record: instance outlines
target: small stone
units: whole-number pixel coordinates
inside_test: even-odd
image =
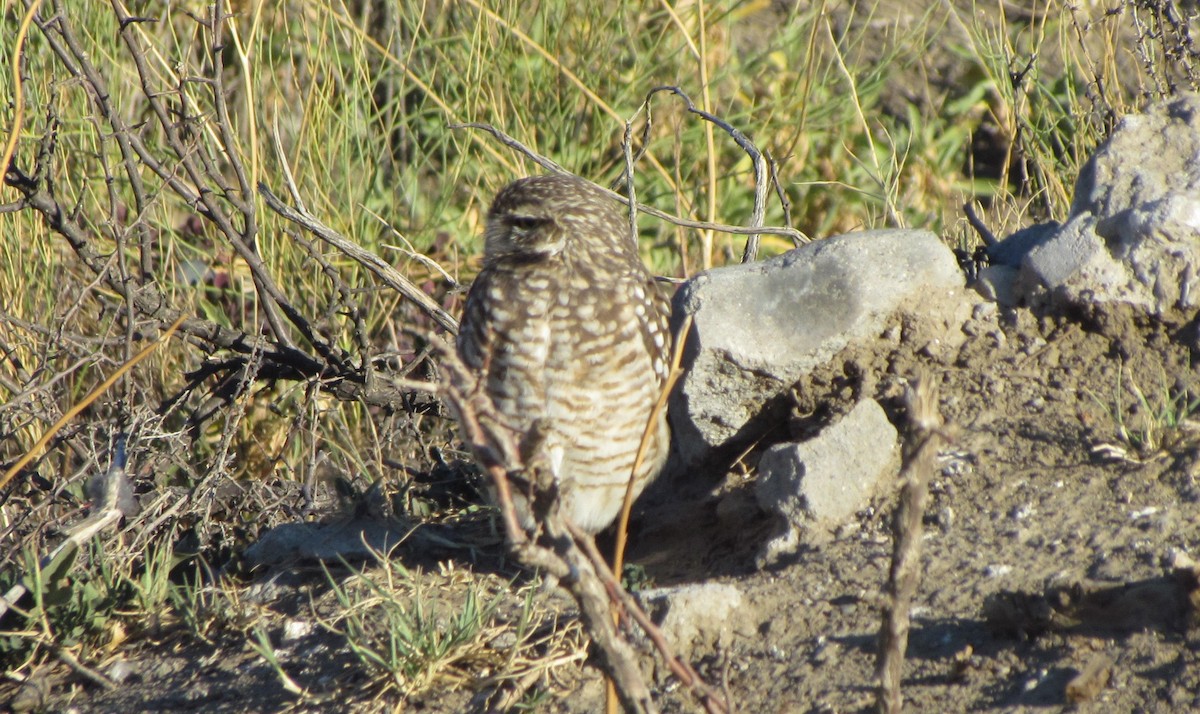
[[[122,659],[118,659],[107,668],[106,675],[113,682],[119,684],[126,682],[129,678],[137,673],[137,667],[132,663],[127,660]]]
[[[311,633],[313,629],[313,624],[307,621],[288,619],[284,624],[281,636],[281,645],[287,645],[296,642]]]
[[[955,516],[953,509],[947,506],[938,511],[937,518],[937,524],[944,535],[947,534],[952,530]]]
[[[1008,565],[1000,564],[990,564],[984,568],[984,576],[992,579],[1005,577],[1011,573],[1012,567]]]
[[[488,642],[489,645],[493,650],[502,651],[510,650],[517,645],[517,640],[516,633],[511,630],[505,630]]]
[[[642,591],[636,595],[678,655],[691,660],[694,652],[709,652],[719,646],[727,645],[736,632],[749,628],[754,619],[751,605],[747,602],[740,589],[733,585],[720,583],[703,583]]]
[[[979,321],[994,321],[998,313],[998,306],[993,302],[982,302],[976,304],[972,310],[972,319]]]
[[[781,527],[759,555],[760,566],[776,562],[780,556],[795,551],[801,530],[831,529],[863,507],[878,481],[886,475],[895,473],[895,462],[898,452],[897,433],[880,406],[872,400],[863,400],[841,420],[806,442],[781,444],[768,449],[759,461],[759,477],[755,487],[756,499],[764,511],[778,515]]]

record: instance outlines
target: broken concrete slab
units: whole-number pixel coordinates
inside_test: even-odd
[[[1118,303],[1172,323],[1190,321],[1200,300],[1200,94],[1185,94],[1151,106],[1141,114],[1126,116],[1080,171],[1069,218],[1048,240],[1032,247],[1025,256],[1016,285],[1018,298],[1036,304],[1088,306]]]
[[[854,342],[880,339],[889,319],[902,311],[940,326],[945,343],[962,338],[958,328],[969,313],[969,300],[963,292],[964,277],[951,250],[928,230],[874,230],[832,237],[802,247],[768,261],[714,269],[695,276],[676,293],[673,319],[678,323],[686,313],[695,318],[685,353],[686,372],[672,397],[671,416],[677,450],[674,471],[705,469],[715,453],[727,453],[758,438],[772,424],[766,416],[795,382]]]
[[[899,451],[898,434],[877,402],[868,398],[859,402],[851,412],[813,438],[803,442],[778,444],[766,450],[759,462],[755,494],[761,509],[778,517],[777,533],[764,546],[759,558],[760,564],[770,564],[795,551],[806,531],[818,535],[831,529],[866,505],[879,482],[897,471]]]

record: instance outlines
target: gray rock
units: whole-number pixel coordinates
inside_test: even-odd
[[[1059,229],[1051,240],[1034,248],[1025,259],[1017,283],[1017,290],[1027,298],[1038,299],[1037,288],[1043,287],[1051,291],[1062,290],[1065,298],[1069,292],[1089,291],[1099,299],[1118,299],[1148,307],[1149,301],[1135,291],[1128,291],[1126,271],[1113,257],[1096,231],[1097,218],[1088,212],[1071,218]]]
[[[978,293],[985,299],[1006,307],[1013,307],[1018,306],[1021,297],[1016,288],[1020,274],[1019,269],[1008,265],[991,265],[981,269],[973,286]]]
[[[1178,311],[1188,320],[1199,302],[1197,268],[1200,263],[1200,95],[1189,94],[1149,107],[1143,114],[1126,117],[1084,167],[1079,176],[1069,218],[1048,241],[1031,249],[1024,262],[1017,290],[1027,299],[1083,305],[1094,303],[1123,303],[1163,319]]]
[[[803,531],[823,531],[834,527],[865,505],[881,478],[895,473],[899,451],[897,431],[888,420],[881,407],[874,400],[862,400],[845,417],[806,442],[779,444],[768,449],[759,460],[756,496],[761,509],[780,517],[776,535],[766,544],[760,556],[760,564],[776,562],[781,556],[794,552]]]
[[[1015,307],[1020,305],[1026,295],[1020,277],[1020,267],[1030,253],[1051,240],[1059,230],[1060,224],[1054,221],[1043,224],[1033,225],[1017,231],[995,244],[987,247],[986,252],[990,264],[980,270],[972,287],[985,299],[1006,307]]]
[[[398,522],[387,522],[371,519],[356,519],[325,523],[285,523],[268,530],[253,544],[247,548],[244,555],[252,566],[274,566],[290,564],[301,561],[337,561],[343,559],[349,561],[365,560],[387,552],[412,535],[412,527]]]
[[[992,266],[1000,265],[1014,267],[1019,267],[1027,254],[1036,247],[1050,240],[1059,227],[1059,223],[1051,221],[1047,223],[1033,225],[1017,231],[995,244],[987,247],[985,251]]]
[[[752,609],[740,590],[735,585],[716,583],[702,583],[647,590],[637,594],[639,601],[666,638],[676,655],[689,661],[720,646],[728,646],[734,634],[752,638],[755,619]]]
[[[138,668],[136,664],[124,659],[117,659],[108,666],[105,673],[109,680],[116,684],[124,684],[138,673]]]
[[[676,469],[689,471],[704,467],[715,451],[726,453],[752,441],[771,424],[760,418],[799,379],[855,341],[877,340],[890,317],[902,309],[954,327],[943,331],[952,340],[962,319],[952,316],[967,304],[962,291],[964,279],[951,250],[930,232],[913,230],[878,230],[838,236],[815,242],[764,262],[714,269],[693,277],[676,293],[673,319],[678,323],[684,313],[693,314],[694,322],[685,355],[686,373],[672,397],[671,416],[677,450]]]

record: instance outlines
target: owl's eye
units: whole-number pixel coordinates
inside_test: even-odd
[[[523,216],[515,215],[509,217],[508,222],[512,227],[526,231],[535,229],[545,224],[547,220],[541,217],[529,216]]]

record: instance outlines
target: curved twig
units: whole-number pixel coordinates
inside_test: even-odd
[[[810,238],[797,229],[787,227],[773,227],[769,226],[749,227],[691,220],[671,215],[644,203],[637,203],[637,209],[643,213],[658,218],[674,225],[701,230],[709,230],[738,235],[757,235],[762,234],[781,235],[791,238],[796,246],[810,242]],[[487,131],[507,146],[524,154],[540,166],[550,171],[558,173],[569,173],[554,162],[541,156],[501,130],[489,124],[481,123],[449,124],[450,129],[472,128]],[[628,196],[624,196],[605,187],[593,184],[597,188],[615,200],[627,205],[629,201]]]
[[[457,334],[458,324],[454,318],[432,299],[406,278],[376,255],[340,235],[303,209],[294,208],[286,204],[264,184],[260,182],[258,189],[267,206],[283,217],[302,227],[365,267],[386,284],[415,304],[427,314],[441,327],[452,334]]]
[[[767,193],[770,187],[768,176],[767,161],[762,151],[741,131],[716,115],[695,106],[690,97],[678,86],[670,85],[663,85],[651,89],[643,104],[648,104],[655,94],[665,92],[670,93],[682,99],[688,112],[696,115],[720,128],[728,134],[740,148],[748,154],[754,166],[755,182],[755,197],[750,222],[750,228],[761,229],[765,218],[765,206]],[[752,262],[757,256],[759,241],[759,232],[749,233],[743,255],[743,263]],[[798,238],[801,234],[791,228],[785,235],[791,236],[797,247],[803,243]]]

